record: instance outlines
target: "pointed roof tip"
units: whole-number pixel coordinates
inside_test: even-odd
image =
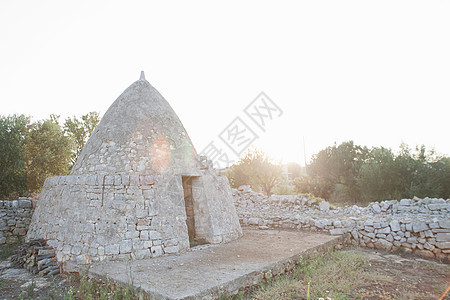
[[[144,71],[141,71],[140,78],[139,80],[144,80],[145,81],[146,80],[145,77]]]

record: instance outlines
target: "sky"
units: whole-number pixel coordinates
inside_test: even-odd
[[[445,155],[450,155],[449,121],[450,73],[450,1],[142,1],[41,1],[1,0],[0,8],[0,115],[27,114],[38,120],[57,113],[62,119],[95,111],[103,115],[116,98],[145,71],[146,78],[169,102],[180,118],[199,152],[213,142],[232,158],[234,154],[219,137],[237,117],[258,136],[252,143],[277,161],[305,163],[315,153],[335,143],[351,140],[360,145],[388,147],[397,150],[402,141],[412,147],[423,144]],[[279,109],[262,131],[244,111],[262,91]]]

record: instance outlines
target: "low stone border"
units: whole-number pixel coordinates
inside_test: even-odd
[[[261,229],[278,228],[286,228],[329,232],[332,235],[338,235],[349,234],[350,242],[354,245],[365,247],[390,250],[394,251],[399,250],[408,253],[413,253],[430,258],[436,258],[444,260],[450,260],[450,200],[425,198],[421,199],[416,197],[412,199],[392,200],[372,203],[365,207],[354,206],[341,208],[331,209],[327,202],[301,195],[276,195],[269,197],[253,192],[249,187],[245,186],[237,190],[233,190],[233,194],[240,221],[243,226],[255,226]]]

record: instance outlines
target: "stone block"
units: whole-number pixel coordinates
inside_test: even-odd
[[[139,184],[139,175],[129,175],[130,185],[131,186],[138,186]]]
[[[120,243],[119,248],[119,252],[122,254],[126,253],[130,253],[132,249],[133,244],[131,240],[122,240]]]
[[[32,206],[32,201],[30,200],[18,200],[18,207],[23,208],[31,208]]]
[[[149,240],[149,232],[147,231],[141,231],[140,234],[140,236],[139,236],[141,240]]]
[[[450,242],[450,233],[437,233],[435,238],[436,238],[437,243],[438,242]]]
[[[414,236],[412,237],[407,238],[407,242],[410,243],[417,243],[417,237]]]
[[[128,230],[125,234],[125,238],[128,239],[140,238],[139,237],[139,231],[135,230],[132,231]],[[134,225],[133,226],[134,228]]]
[[[424,244],[424,249],[430,250],[434,249],[434,246],[427,242]]]
[[[115,175],[114,178],[114,186],[121,186],[122,184],[122,176],[120,175]]]
[[[326,226],[322,220],[315,220],[314,222],[314,226],[316,226],[318,228],[322,229]]]
[[[388,250],[392,248],[393,244],[390,242],[383,239],[379,239],[374,245],[375,245],[375,248],[380,249],[384,249]]]
[[[176,246],[164,247],[164,249],[163,249],[166,254],[174,254],[178,252],[179,251],[179,247],[177,244]]]
[[[249,218],[248,221],[248,225],[259,225],[260,219],[261,218]]]
[[[375,203],[372,207],[373,211],[376,213],[381,213],[381,207],[377,204]]]
[[[107,255],[114,255],[119,254],[120,250],[119,249],[119,245],[115,244],[111,245],[106,245],[104,248],[104,254]],[[100,252],[100,249],[99,250]]]
[[[364,226],[373,226],[374,223],[373,220],[367,220],[364,222]]]
[[[424,231],[429,229],[428,225],[426,223],[422,222],[414,222],[412,225],[413,232],[417,233],[418,232]]]
[[[446,229],[450,229],[450,220],[440,220],[439,222],[439,226],[442,228]]]
[[[394,237],[390,234],[389,233],[386,237],[386,240],[390,242],[393,242],[394,241]]]
[[[122,177],[121,179],[122,185],[127,186],[131,185],[130,184],[130,176],[128,175],[123,175],[120,177]]]
[[[104,185],[112,185],[110,186],[114,185],[114,176],[110,175],[106,175],[104,178]]]
[[[432,229],[437,228],[441,227],[440,226],[438,222],[431,222],[430,224],[429,222],[429,227]]]
[[[399,231],[401,230],[399,221],[395,220],[392,220],[389,224],[390,227],[392,231]]]
[[[426,239],[421,237],[416,240],[420,243],[423,244],[426,242]]]
[[[371,226],[365,226],[364,229],[365,231],[369,232],[373,232],[376,230]]]
[[[139,239],[134,239],[132,240],[133,250],[139,250],[144,249],[146,248],[144,244],[144,241]]]
[[[434,253],[432,251],[426,250],[418,250],[414,251],[415,254],[425,257],[430,258],[434,258]]]
[[[145,259],[151,257],[150,250],[148,249],[140,249],[142,250],[137,250],[132,253],[132,254],[135,258],[136,259]]]
[[[380,234],[389,234],[391,232],[390,227],[386,227],[384,228],[378,229],[376,232]]]
[[[434,237],[434,235],[431,230],[427,230],[424,232],[425,236],[425,237],[429,238],[430,237]]]
[[[330,208],[330,204],[326,201],[321,201],[319,204],[319,210],[322,211],[328,211]]]
[[[450,249],[450,242],[436,242],[436,245],[435,246],[440,249],[444,250],[445,249]]]
[[[331,229],[330,232],[331,235],[341,235],[345,233],[345,231],[341,228],[337,228],[335,229]]]
[[[152,257],[156,257],[160,256],[164,254],[163,251],[162,247],[160,246],[153,246],[152,248],[151,246],[150,252],[151,250]]]
[[[411,200],[409,199],[401,199],[399,205],[405,206],[409,206],[411,204]]]
[[[335,220],[332,222],[334,227],[339,228],[343,227],[342,222],[339,220]]]

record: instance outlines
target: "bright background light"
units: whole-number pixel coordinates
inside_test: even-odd
[[[450,1],[229,1],[220,3],[211,1],[4,1],[0,2],[0,114],[24,113],[40,120],[52,113],[61,114],[61,119],[94,111],[103,114],[124,89],[137,79],[141,70],[145,70],[147,80],[161,92],[178,114],[199,151],[212,141],[262,90],[284,110],[282,117],[272,122],[256,144],[277,160],[303,162],[303,136],[306,143],[306,158],[335,142],[354,140],[357,144],[398,148],[401,142],[411,145],[424,144],[443,154],[450,154],[449,122],[450,76]]]

